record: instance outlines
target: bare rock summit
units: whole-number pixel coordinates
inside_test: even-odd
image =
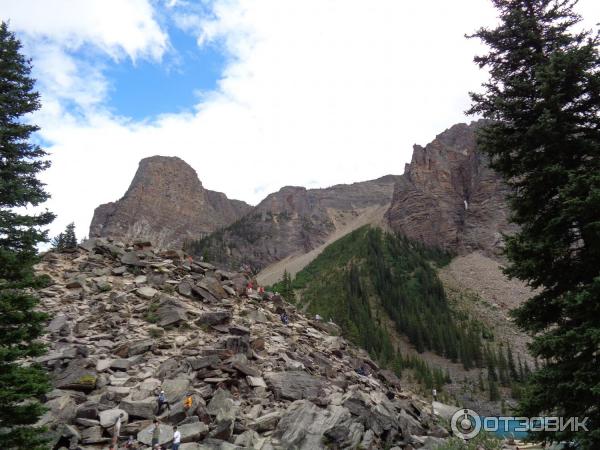
[[[109,237],[126,241],[133,240],[149,240],[156,246],[164,248],[171,247],[181,247],[185,241],[204,236],[237,220],[252,208],[242,201],[228,199],[224,194],[208,190],[203,187],[194,169],[178,157],[153,156],[141,160],[133,181],[124,196],[119,201],[103,204],[96,208],[90,228],[90,237]]]
[[[509,209],[506,200],[508,189],[500,175],[489,168],[487,157],[477,150],[476,132],[483,124],[483,120],[468,124],[457,124],[440,134],[425,147],[415,145],[411,163],[406,165],[405,172],[396,185],[391,206],[386,215],[389,225],[393,230],[431,246],[436,246],[462,254],[478,250],[491,256],[498,254],[502,246],[502,234],[514,232],[515,226],[509,223]]]

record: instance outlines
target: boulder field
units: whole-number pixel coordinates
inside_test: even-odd
[[[49,372],[54,389],[46,395],[47,412],[39,422],[49,428],[54,449],[108,450],[118,416],[122,420],[118,442],[122,447],[131,435],[141,448],[149,448],[153,419],[159,419],[160,444],[170,448],[175,424],[183,436],[181,450],[220,449],[432,449],[449,435],[431,414],[431,405],[401,387],[400,381],[392,372],[380,368],[361,350],[343,338],[335,324],[307,318],[277,294],[261,296],[246,292],[247,274],[219,270],[210,264],[187,257],[180,251],[159,251],[142,242],[130,245],[102,238],[89,240],[73,253],[46,252],[36,270],[51,277],[50,286],[39,290],[41,308],[51,316],[44,338],[49,353],[37,359]],[[157,395],[163,390],[170,407],[158,410]],[[192,396],[192,408],[184,409],[185,397]],[[289,317],[288,325],[281,321],[282,312]]]

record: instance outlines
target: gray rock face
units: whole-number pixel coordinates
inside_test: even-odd
[[[500,176],[489,168],[486,157],[476,150],[476,131],[484,123],[480,121],[469,124],[458,124],[443,132],[424,148],[415,144],[411,163],[406,167],[405,172],[396,184],[392,203],[386,216],[390,226],[393,230],[431,246],[436,246],[460,253],[467,253],[477,250],[493,255],[502,248],[501,234],[514,231],[514,226],[508,223],[509,211],[505,198],[509,191]]]
[[[127,413],[131,417],[146,419],[153,419],[155,415],[157,404],[156,400],[153,396],[142,400],[136,401],[128,397],[122,399],[118,407]]]
[[[121,409],[116,408],[110,409],[102,411],[99,414],[100,425],[104,428],[112,427],[115,423],[118,417],[122,415],[122,422],[124,423],[128,421],[128,416],[127,412]]]
[[[365,208],[389,205],[393,194],[394,184],[399,177],[390,175],[374,180],[346,185],[338,185],[323,189],[306,189],[302,187],[287,186],[268,196],[256,207],[235,223],[213,234],[190,249],[198,254],[208,253],[210,259],[237,269],[233,263],[245,263],[256,269],[261,269],[292,254],[307,252],[323,244],[336,229],[336,224],[340,218],[346,215],[350,216]]]
[[[158,425],[160,430],[159,439],[159,445],[165,445],[173,440],[173,427],[162,423]],[[154,428],[153,423],[139,432],[137,436],[137,440],[142,443],[146,445],[150,446],[152,442],[152,432]]]
[[[344,423],[350,423],[351,416],[349,411],[343,407],[331,405],[325,410],[306,400],[300,400],[293,403],[279,422],[277,427],[276,434],[279,438],[284,448],[294,448],[300,450],[325,449],[326,447],[323,437],[327,431]]]
[[[140,161],[139,167],[128,190],[118,202],[103,204],[96,208],[90,227],[90,237],[100,236],[118,238],[125,240],[149,240],[157,247],[180,247],[185,240],[197,239],[242,217],[251,207],[243,202],[235,200],[229,200],[224,194],[204,189],[195,171],[180,158],[155,156]]]
[[[315,399],[323,396],[323,390],[327,384],[324,379],[310,375],[305,372],[299,371],[291,371],[287,372],[266,373],[265,377],[267,384],[271,386],[277,397],[290,400],[311,399]]]
[[[89,367],[89,363],[84,360],[74,360],[63,370],[55,375],[55,387],[59,389],[66,389],[80,391],[90,391],[95,388],[97,379],[95,368]]]

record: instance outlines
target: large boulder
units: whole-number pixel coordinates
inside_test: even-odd
[[[289,371],[285,372],[275,372],[267,373],[263,376],[269,386],[274,392],[277,398],[292,400],[309,399],[313,399],[322,398],[324,393],[324,388],[328,385],[327,381],[323,378],[310,375],[302,371]]]
[[[160,431],[159,440],[159,445],[164,445],[172,441],[173,437],[173,430],[172,426],[160,423],[159,426]],[[152,442],[152,432],[155,424],[151,424],[140,431],[137,435],[137,440],[145,445],[150,446]]]
[[[163,381],[162,388],[165,392],[166,397],[168,402],[172,404],[180,400],[184,397],[190,386],[190,383],[188,379],[179,377],[181,378],[170,379]]]
[[[58,372],[54,375],[54,384],[56,388],[61,389],[90,392],[96,387],[97,375],[95,368],[95,364],[91,361],[83,359],[77,359],[71,361],[67,367],[63,370]]]
[[[297,400],[290,405],[279,422],[275,433],[284,448],[293,448],[297,450],[309,450],[330,448],[327,444],[326,431],[345,424],[350,431],[351,423],[351,414],[345,407],[330,405],[327,409],[323,409],[306,400]],[[352,440],[346,448],[355,448],[359,441],[361,432],[354,427],[357,432],[345,437],[345,440]]]
[[[204,422],[196,422],[185,424],[178,426],[178,428],[181,434],[181,439],[182,443],[193,442],[198,442],[204,435],[208,434],[209,428]]]
[[[214,311],[206,312],[201,314],[196,321],[196,324],[201,326],[204,325],[209,326],[221,324],[228,322],[232,316],[231,312],[224,310],[219,311]]]
[[[64,424],[69,423],[76,417],[77,409],[76,403],[70,395],[62,395],[62,396],[49,400],[44,406],[48,409],[37,424],[39,426],[54,424]]]
[[[122,423],[127,422],[129,417],[126,411],[118,408],[114,408],[112,409],[108,409],[100,412],[99,417],[100,425],[104,428],[108,428],[112,427],[115,423],[116,419],[122,414]]]
[[[216,420],[218,421],[230,419],[234,419],[239,409],[230,392],[226,390],[219,388],[215,393],[212,398],[206,409],[207,413],[212,416],[216,416]]]
[[[163,296],[156,311],[156,314],[158,318],[158,325],[162,327],[179,324],[179,323],[188,321],[185,305],[176,299],[168,296]]]
[[[125,411],[132,417],[146,419],[153,419],[157,408],[157,402],[155,397],[148,397],[142,400],[133,400],[130,396],[122,399],[119,405],[119,408]]]

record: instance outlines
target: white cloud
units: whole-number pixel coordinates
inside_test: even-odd
[[[153,8],[147,0],[3,0],[0,3],[1,17],[10,19],[12,29],[26,34],[33,38],[42,38],[57,42],[68,49],[77,49],[88,42],[115,58],[127,56],[133,59],[140,57],[149,57],[159,60],[168,46],[168,38],[155,20]]]
[[[216,0],[207,19],[185,9],[186,3],[170,5],[176,25],[198,37],[201,44],[217,40],[226,49],[228,61],[216,90],[203,93],[193,113],[171,114],[140,122],[112,116],[101,109],[106,80],[91,71],[89,77],[96,85],[86,93],[90,99],[84,117],[68,115],[57,92],[55,105],[39,119],[43,137],[51,143],[53,166],[44,176],[53,198],[48,207],[60,214],[52,233],[74,219],[81,234],[86,234],[94,207],[103,202],[117,200],[125,191],[142,157],[156,154],[181,156],[196,169],[205,187],[254,203],[284,185],[326,186],[337,183],[358,181],[403,171],[404,163],[410,160],[413,143],[427,144],[434,136],[456,122],[468,120],[462,113],[469,105],[468,92],[477,88],[485,76],[472,62],[473,55],[483,50],[477,42],[465,40],[464,34],[496,19],[489,2],[426,0],[419,2],[339,0],[258,0],[252,1]],[[592,13],[600,10],[592,0],[581,1]],[[116,12],[104,1],[107,16]],[[60,86],[60,79],[50,84]]]

